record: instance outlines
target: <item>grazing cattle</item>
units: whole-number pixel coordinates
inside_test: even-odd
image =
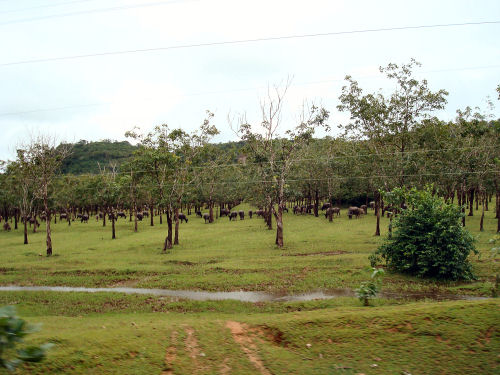
[[[245,214],[245,212],[241,210],[237,212],[239,213],[238,214],[240,218],[240,220],[244,220]]]
[[[204,213],[206,214],[202,214],[204,215],[202,216],[205,221],[205,225],[210,219],[210,215],[208,213]]]
[[[137,216],[137,220],[142,221],[143,217],[143,214],[139,212],[135,215]]]
[[[81,219],[83,215],[80,213],[79,212],[76,216],[77,219]],[[99,215],[102,219],[102,215],[101,217],[102,214],[100,213]]]
[[[89,217],[90,216],[86,214],[82,214],[84,215],[81,215],[81,223],[86,222],[84,223],[88,223]]]
[[[367,214],[367,206],[365,205],[361,205],[360,207],[364,212],[364,214]]]
[[[230,210],[228,209],[221,209],[220,212],[220,217],[227,216],[231,215],[230,214]]]
[[[117,217],[119,217],[126,218],[126,214],[123,212],[121,211],[117,213]]]
[[[331,203],[324,203],[321,208],[322,211],[327,209],[331,207]]]
[[[229,218],[230,221],[234,219],[235,220],[237,219],[238,213],[234,211],[235,212],[230,212],[229,216],[228,214]]]
[[[283,212],[287,212],[288,214],[289,211],[287,207],[283,207]]]
[[[363,209],[360,208],[355,206],[351,206],[350,208],[349,206],[348,213],[349,219],[352,219],[353,214],[356,218],[358,218],[363,214],[365,213]]]
[[[293,213],[296,214],[300,213],[301,211],[299,206],[294,206],[293,209]]]
[[[369,204],[370,209],[375,209],[375,201],[370,201]]]
[[[11,231],[11,229],[10,224],[6,221],[3,225],[3,229],[6,231]]]
[[[149,212],[147,211],[143,211],[142,213],[143,217],[149,217]]]
[[[264,210],[260,210],[262,209],[255,211],[255,214],[258,216],[264,217]]]
[[[98,213],[95,217],[96,221],[99,221],[99,216]]]
[[[333,207],[332,209],[334,214],[337,214],[335,215],[340,216],[340,208],[338,207]]]
[[[67,219],[68,217],[67,213],[61,213],[60,216],[60,220]]]
[[[252,219],[253,211],[251,210],[249,210],[248,213],[249,218]]]
[[[188,219],[184,213],[179,213],[178,216],[179,219],[182,224],[183,219],[187,224],[188,220]]]
[[[196,216],[202,218],[202,214],[201,211],[196,211]]]

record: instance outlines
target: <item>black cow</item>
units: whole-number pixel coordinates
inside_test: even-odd
[[[6,221],[3,225],[3,229],[6,231],[11,231],[11,229],[10,224]]]
[[[84,223],[88,223],[89,217],[87,214],[83,214],[81,217],[81,223],[86,222]]]
[[[149,212],[147,211],[143,211],[142,213],[143,217],[149,217]]]
[[[248,213],[250,219],[252,219],[253,211],[251,210],[249,210]]]
[[[196,211],[196,216],[202,218],[202,214],[201,211]]]
[[[60,216],[60,220],[67,219],[68,217],[67,213],[61,213]]]
[[[137,216],[137,220],[142,221],[143,217],[143,214],[139,212],[135,215]]]
[[[322,211],[327,209],[331,207],[331,203],[324,203],[321,208]]]
[[[184,213],[179,213],[178,216],[179,219],[182,224],[183,219],[187,224],[188,220],[188,219]]]
[[[210,219],[210,215],[208,213],[204,213],[206,214],[203,214],[203,218],[205,221],[205,225]]]
[[[260,210],[255,211],[255,214],[258,216],[264,217],[264,210],[258,209]]]
[[[126,214],[123,212],[121,211],[117,213],[117,217],[119,217],[126,218]]]
[[[230,212],[229,216],[228,214],[229,218],[230,221],[234,219],[235,220],[237,219],[238,213],[236,212]]]
[[[228,209],[221,209],[220,212],[220,217],[227,216],[231,215],[230,214],[230,210]]]
[[[239,214],[240,220],[244,220],[245,214],[245,212],[241,210],[237,212],[239,213],[237,214]]]

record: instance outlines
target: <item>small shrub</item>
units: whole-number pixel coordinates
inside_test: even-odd
[[[364,306],[369,306],[369,300],[376,297],[376,296],[380,290],[381,286],[381,277],[384,273],[384,269],[378,269],[372,268],[373,271],[371,277],[371,281],[363,282],[358,289],[355,290],[357,296],[361,302],[363,302]]]
[[[472,235],[462,227],[461,222],[462,215],[461,208],[455,205],[445,203],[443,199],[432,194],[429,188],[423,191],[412,190],[404,193],[405,199],[411,208],[403,210],[398,218],[394,222],[395,231],[377,251],[386,261],[390,268],[400,272],[422,277],[434,277],[440,279],[457,280],[462,279],[469,280],[475,278],[467,258],[471,252],[477,253]],[[402,196],[401,192],[395,195]]]
[[[22,362],[41,362],[45,357],[45,353],[53,344],[48,343],[40,346],[29,346],[23,349],[15,349],[16,344],[23,342],[24,337],[30,333],[37,331],[37,327],[28,324],[22,319],[18,318],[14,307],[10,306],[0,308],[0,368],[4,368],[10,371],[14,371]],[[9,354],[11,358],[6,358]]]

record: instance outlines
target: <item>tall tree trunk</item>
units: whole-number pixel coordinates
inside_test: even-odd
[[[213,223],[214,221],[214,216],[213,203],[210,197],[209,202],[209,223]]]
[[[469,212],[468,216],[473,216],[473,212],[474,194],[474,189],[471,189],[469,195]]]
[[[17,208],[14,213],[14,229],[17,230],[18,228],[18,213]]]
[[[375,194],[375,207],[376,223],[376,227],[375,236],[380,236],[380,204],[381,200],[380,193],[377,191]]]
[[[137,232],[138,230],[138,224],[137,213],[137,209],[135,199],[133,203],[134,219],[134,232]]]
[[[51,256],[52,255],[52,251],[51,230],[50,226],[51,222],[50,217],[50,213],[48,209],[48,199],[46,193],[46,189],[45,191],[44,202],[44,206],[46,214],[46,252],[47,256]],[[36,218],[35,221],[36,223]]]
[[[271,199],[269,197],[268,200],[269,203],[267,211],[265,209],[266,223],[268,227],[268,230],[272,230],[272,218],[273,204]]]
[[[28,244],[28,237],[27,220],[26,215],[24,215],[24,244]]]
[[[114,212],[111,212],[112,229],[112,239],[115,239],[116,238],[115,229],[115,216]]]
[[[319,216],[318,210],[319,208],[319,192],[317,188],[315,191],[314,212],[314,216],[317,217]]]
[[[480,221],[480,230],[481,232],[484,231],[484,224],[485,206],[485,199],[486,201],[485,193],[482,194],[480,193],[482,204],[482,211]],[[476,203],[478,198],[479,197],[476,197]]]
[[[465,187],[464,187],[461,193],[462,195],[462,226],[464,227],[466,226],[466,222],[465,218],[466,214],[465,215],[466,207],[466,194]]]
[[[274,212],[274,214],[276,222],[276,242],[275,240],[276,245],[280,248],[282,248],[284,244],[283,239],[283,220],[282,222],[283,212],[282,203],[278,203],[278,213]]]
[[[159,220],[160,226],[163,222],[162,216],[163,212],[162,214],[162,210],[160,207],[158,210],[159,218]]]
[[[172,210],[170,204],[169,204],[166,211],[167,221],[168,232],[164,243],[163,251],[166,252],[167,249],[171,249],[173,247],[172,240]]]
[[[154,212],[153,203],[151,203],[150,206],[150,226],[154,226]]]
[[[104,211],[103,214],[103,227],[107,226],[106,225],[106,211]]]
[[[174,241],[174,245],[178,245],[179,243],[179,210],[178,205],[175,209],[175,217],[174,215],[175,223],[175,228]]]

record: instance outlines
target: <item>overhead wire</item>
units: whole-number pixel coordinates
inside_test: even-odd
[[[456,23],[421,25],[396,27],[378,28],[331,32],[307,34],[287,35],[272,37],[267,37],[248,39],[231,40],[214,42],[198,43],[136,49],[116,51],[107,51],[96,53],[55,57],[51,57],[0,63],[0,67],[12,66],[17,65],[72,60],[85,58],[110,56],[151,52],[193,48],[206,47],[241,44],[264,42],[282,40],[300,39],[309,38],[331,36],[337,36],[355,34],[373,33],[408,30],[414,30],[457,27],[500,24],[500,20],[486,21]]]
[[[60,111],[74,109],[94,107],[103,106],[115,103],[112,101],[105,102],[77,104],[58,107],[51,107],[9,112],[0,112],[0,117],[14,116],[21,115],[45,112]],[[200,96],[248,91],[255,91],[265,89],[264,85],[263,87],[246,88],[212,91],[193,93],[187,93],[182,95],[186,97],[195,96]],[[438,73],[458,71],[490,69],[500,68],[500,65],[489,65],[485,66],[465,67],[458,68],[440,69],[423,71],[422,74],[431,73]],[[292,87],[338,82],[344,82],[344,79],[329,79],[305,82],[300,82],[290,85]],[[366,79],[378,77],[374,75],[365,75],[358,78]],[[147,98],[142,100],[146,102],[154,98]]]

